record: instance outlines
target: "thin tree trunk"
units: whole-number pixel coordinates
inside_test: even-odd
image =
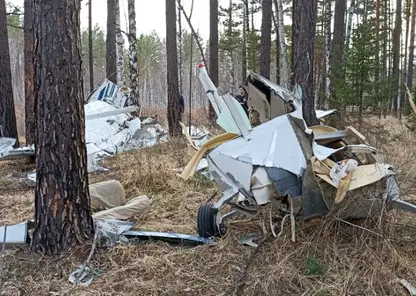
[[[245,82],[247,78],[247,33],[249,28],[247,27],[248,9],[248,3],[246,6],[246,4],[248,0],[243,0],[243,33],[242,58],[242,81]]]
[[[406,27],[405,36],[404,58],[404,62],[402,68],[402,81],[406,81],[407,77],[407,65],[408,53],[409,33],[410,24],[411,12],[411,0],[406,0]],[[407,100],[407,93],[403,88],[402,95],[402,99],[403,97],[401,108],[402,108]]]
[[[14,138],[16,139],[16,146],[19,145],[14,104],[10,57],[7,26],[6,23],[6,9],[5,0],[0,0],[0,70],[0,136]]]
[[[181,128],[179,123],[180,119],[179,100],[178,71],[177,48],[177,44],[176,39],[177,35],[176,24],[176,5],[174,0],[166,0],[166,44],[167,66],[168,101],[167,114],[169,129],[169,135],[175,137],[181,135]]]
[[[116,34],[117,12],[117,0],[107,0],[107,27],[106,50],[106,75],[108,79],[114,83],[117,83],[117,55]]]
[[[280,53],[279,46],[280,48],[278,29],[279,24],[278,26],[277,18],[274,13],[273,15],[272,13],[273,22],[275,30],[276,40],[275,38],[276,53],[276,57],[275,55],[276,61],[275,60],[276,74],[276,83],[280,85],[280,69],[279,64],[280,66]],[[276,10],[276,14],[277,16],[277,12]]]
[[[344,65],[346,65],[348,60],[349,51],[351,38],[351,33],[353,16],[355,9],[355,0],[351,0],[350,6],[348,10],[347,30],[346,33],[346,42],[344,60]]]
[[[289,87],[289,70],[286,53],[287,55],[285,40],[284,22],[284,18],[283,5],[282,0],[274,0],[274,5],[277,13],[277,17],[279,42],[279,54],[280,52],[279,65],[280,70],[279,72],[280,80],[280,84],[285,87]]]
[[[332,106],[338,107],[339,111],[343,107],[342,96],[339,94],[344,84],[343,82],[344,80],[343,70],[345,35],[345,20],[346,0],[336,0],[335,5],[334,28],[334,33],[332,43],[331,56],[330,60],[331,66],[331,86],[330,84],[332,99]],[[342,116],[341,112],[338,112],[340,119]]]
[[[209,65],[209,71],[211,79],[215,86],[218,87],[218,54],[219,50],[218,33],[218,21],[219,23],[218,14],[218,0],[210,0],[210,29],[209,52],[209,56],[210,60]],[[209,104],[209,118],[212,123],[215,119],[216,115],[214,110],[211,104]]]
[[[399,111],[399,105],[398,101],[400,84],[399,84],[400,76],[399,78],[400,56],[400,50],[402,19],[402,0],[396,0],[396,12],[395,25],[393,35],[393,77],[394,81],[393,82],[393,108],[395,111]]]
[[[129,40],[129,49],[130,71],[130,85],[131,91],[130,96],[132,105],[136,105],[139,107],[139,111],[135,115],[140,114],[139,91],[139,75],[137,51],[136,26],[135,0],[128,0],[129,32],[128,38]]]
[[[261,56],[260,61],[261,59],[260,70],[260,75],[268,79],[270,78],[270,73],[271,51],[271,37],[272,15],[272,0],[262,0],[262,13],[261,36]]]
[[[293,50],[293,71],[294,75],[293,80],[293,84],[298,84],[302,89],[303,97],[302,110],[305,121],[308,126],[319,124],[319,122],[316,116],[314,106],[314,81],[313,74],[314,52],[316,29],[317,7],[317,0],[294,0],[293,15]]]
[[[88,44],[89,50],[89,56],[88,54],[89,60],[89,76],[90,90],[91,94],[94,90],[94,69],[93,46],[93,38],[92,17],[92,0],[89,0],[88,6],[89,10],[89,17],[88,21],[89,33],[89,40]]]
[[[32,242],[32,250],[47,253],[55,253],[78,244],[85,244],[86,240],[92,237],[94,231],[91,213],[88,183],[87,160],[85,137],[84,100],[81,63],[80,0],[34,0],[35,61],[35,74],[36,78],[35,93],[36,119],[36,169],[37,173],[35,195],[35,229]]]
[[[326,67],[325,90],[325,96],[327,101],[329,99],[331,95],[330,90],[330,82],[331,70],[330,66],[331,44],[332,40],[331,36],[331,32],[332,10],[332,0],[326,0],[325,5],[325,63]]]
[[[379,110],[379,118],[381,118],[381,110],[382,102],[380,94],[380,0],[376,0],[376,53],[375,51],[376,56],[375,60],[376,64],[375,71],[375,75],[376,85],[375,83],[376,91],[376,99],[378,104]]]
[[[35,143],[35,137],[34,98],[34,55],[33,51],[34,43],[33,36],[34,38],[33,25],[33,9],[31,0],[25,0],[24,3],[24,67],[25,77],[24,81],[25,93],[25,125],[26,145],[31,145]]]
[[[407,86],[408,86],[410,90],[412,90],[413,84],[413,77],[414,57],[415,38],[415,34],[416,14],[416,0],[412,0],[412,13],[411,17],[410,34],[409,55],[408,61],[407,82]]]
[[[116,1],[116,33],[117,55],[117,82],[119,86],[124,86],[125,82],[124,81],[124,38],[123,38],[120,26],[120,5],[119,1]]]
[[[179,93],[183,95],[183,56],[182,51],[183,53],[182,30],[181,10],[181,0],[177,0],[178,2],[178,44],[179,72]]]

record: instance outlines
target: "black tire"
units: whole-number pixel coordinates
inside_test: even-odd
[[[224,224],[220,225],[220,230],[216,223],[217,216],[218,212],[218,209],[212,207],[212,203],[204,203],[200,205],[197,216],[197,228],[199,236],[202,237],[207,238],[224,235],[226,232],[226,228]]]

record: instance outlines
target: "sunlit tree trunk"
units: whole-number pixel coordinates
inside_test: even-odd
[[[128,0],[129,32],[128,38],[129,40],[129,52],[130,74],[130,82],[131,94],[130,92],[131,103],[140,107],[139,98],[139,74],[137,52],[136,26],[135,0]],[[140,114],[139,111],[136,115]]]

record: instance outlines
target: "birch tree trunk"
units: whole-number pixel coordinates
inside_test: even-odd
[[[331,36],[331,32],[332,10],[332,0],[326,0],[325,3],[325,58],[326,70],[325,87],[325,91],[326,99],[329,99],[331,95],[330,90],[330,81],[331,69],[330,65],[331,45],[332,40]]]
[[[354,11],[355,11],[355,0],[351,0],[350,6],[348,10],[347,30],[346,33],[346,42],[344,60],[344,64],[345,66],[348,60],[349,50],[351,38],[352,23]]]
[[[124,38],[123,38],[120,26],[120,4],[118,0],[116,2],[116,33],[117,55],[117,83],[120,87],[124,86],[125,82],[124,81]]]
[[[128,19],[129,26],[129,52],[130,74],[130,87],[131,91],[130,96],[131,100],[131,104],[139,106],[139,110],[136,114],[140,114],[139,91],[139,75],[137,51],[136,26],[135,0],[128,0],[128,12],[129,20]]]
[[[285,35],[284,28],[284,18],[283,5],[282,0],[274,0],[274,3],[277,14],[278,32],[280,48],[279,49],[280,57],[279,61],[280,63],[279,67],[280,69],[279,73],[280,79],[280,84],[285,87],[289,87],[289,75],[288,71],[289,71],[286,53]]]

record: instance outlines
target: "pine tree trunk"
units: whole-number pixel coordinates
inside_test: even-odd
[[[181,0],[177,0],[178,2],[178,11],[177,9],[178,17],[178,49],[179,67],[178,71],[179,77],[179,93],[183,95],[183,59],[182,50],[183,46],[182,37],[182,30],[181,11],[179,7],[183,4],[181,4]]]
[[[317,9],[317,0],[294,0],[293,7],[293,48],[293,84],[297,84],[301,86],[303,95],[302,99],[303,101],[302,108],[304,120],[309,127],[320,123],[316,117],[314,106],[314,79],[313,75],[314,53],[316,27]]]
[[[410,29],[410,33],[409,54],[408,62],[407,81],[407,85],[410,90],[412,90],[413,84],[413,77],[414,57],[415,38],[415,34],[416,14],[416,0],[413,0],[412,7],[411,22]]]
[[[24,3],[24,58],[25,66],[24,64],[25,80],[24,82],[25,86],[25,127],[26,145],[30,145],[35,143],[35,139],[34,98],[34,62],[33,49],[34,45],[33,38],[34,34],[33,29],[33,9],[31,0],[25,0]]]
[[[6,9],[5,0],[0,0],[0,76],[0,136],[14,138],[16,139],[16,146],[19,146],[14,104],[10,57],[7,26],[6,25]]]
[[[396,0],[396,14],[395,25],[393,35],[393,80],[394,78],[393,85],[393,109],[398,112],[400,104],[398,102],[399,93],[400,93],[399,89],[400,87],[399,82],[400,78],[399,74],[400,58],[401,39],[402,15],[401,17],[402,11],[402,0]]]
[[[270,73],[271,51],[271,41],[272,11],[272,0],[262,0],[262,13],[261,36],[261,54],[260,61],[261,59],[260,70],[260,75],[268,79],[270,78]]]
[[[135,1],[136,0],[128,0],[128,11],[129,21],[128,19],[129,27],[129,51],[130,73],[130,85],[131,91],[130,96],[132,105],[137,105],[140,109],[139,96],[139,73],[138,64],[137,49],[136,26]],[[136,115],[140,114],[140,111],[138,111]]]
[[[106,75],[108,79],[114,83],[117,83],[117,55],[116,34],[117,12],[117,0],[107,0],[107,27],[106,50]]]
[[[219,23],[218,14],[218,0],[210,0],[210,29],[209,52],[209,58],[210,60],[208,69],[210,74],[210,77],[215,86],[218,87],[219,83],[218,78],[218,54],[219,50],[218,33],[218,21]],[[216,116],[215,112],[211,104],[209,102],[209,118],[212,123],[215,120]]]
[[[410,23],[411,13],[411,0],[406,0],[406,11],[405,15],[406,23],[404,53],[404,60],[402,68],[402,81],[406,83],[407,75],[407,62],[408,54],[409,34]],[[403,88],[402,95],[402,99],[403,97],[401,108],[403,107],[407,100],[407,92]]]
[[[116,36],[117,58],[117,84],[121,87],[125,85],[124,78],[124,39],[120,30],[120,6],[119,1],[116,1]]]
[[[179,108],[179,98],[178,75],[177,45],[176,39],[177,35],[176,26],[176,8],[175,1],[171,0],[166,0],[166,43],[167,65],[167,73],[168,95],[168,101],[167,114],[170,136],[177,136],[181,135],[181,128],[179,123],[180,119]]]
[[[90,201],[88,186],[87,159],[85,138],[84,99],[82,80],[80,29],[80,1],[74,0],[34,0],[35,59],[35,74],[36,78],[35,93],[36,119],[36,168],[37,176],[35,194],[35,229],[32,242],[32,250],[47,253],[55,253],[78,244],[84,244],[93,234],[93,221],[91,216]]]
[[[343,70],[345,34],[345,22],[346,0],[336,0],[335,3],[334,28],[334,32],[333,36],[331,54],[330,60],[331,66],[331,86],[330,84],[332,99],[332,106],[339,108],[339,113],[340,119],[342,116],[340,107],[343,107],[342,97],[340,92],[344,84],[343,82],[344,80]]]
[[[285,87],[289,87],[289,72],[288,74],[289,69],[287,61],[286,50],[285,38],[284,23],[284,18],[283,5],[282,0],[274,0],[275,8],[277,12],[277,16],[279,43],[279,53],[280,51],[279,66],[280,70],[279,72],[280,80],[280,84]]]
[[[89,74],[90,92],[92,93],[94,90],[94,67],[93,46],[93,38],[92,17],[92,0],[89,0],[88,7],[89,18],[88,19],[89,35],[88,48],[89,52],[88,56],[89,64]]]

